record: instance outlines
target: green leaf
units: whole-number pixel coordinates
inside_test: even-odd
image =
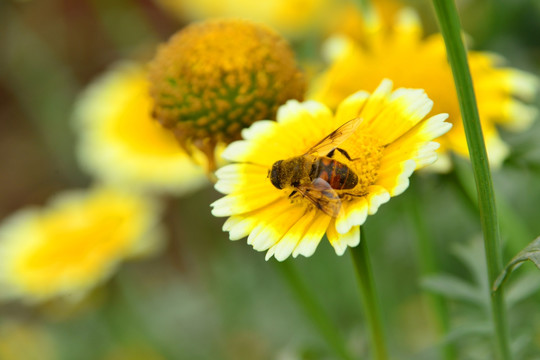
[[[514,270],[517,266],[526,261],[532,261],[540,270],[540,236],[528,245],[509,262],[497,278],[493,285],[493,291],[497,291],[510,273]]]
[[[455,328],[443,339],[443,343],[452,343],[457,341],[463,338],[468,338],[472,336],[489,336],[493,333],[492,328],[492,322],[477,322],[475,323],[466,324]]]
[[[450,275],[443,274],[439,275],[433,275],[423,278],[421,283],[422,287],[429,291],[439,294],[452,299],[465,301],[477,305],[483,306],[485,303],[484,295],[473,285],[457,277]]]
[[[486,269],[486,263],[484,255],[484,248],[481,239],[474,239],[466,243],[455,243],[451,248],[452,253],[467,267],[474,279],[474,282],[483,290],[487,292],[489,287],[488,275]]]

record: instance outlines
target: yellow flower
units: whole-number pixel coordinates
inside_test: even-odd
[[[398,20],[392,28],[381,26],[363,30],[364,41],[359,43],[347,38],[334,39],[329,42],[328,48],[333,61],[330,67],[315,83],[310,92],[309,98],[322,102],[333,108],[343,99],[359,89],[373,88],[383,77],[391,77],[397,86],[423,88],[434,101],[434,112],[448,112],[454,128],[441,139],[441,153],[450,150],[462,156],[468,156],[466,141],[452,75],[442,37],[438,34],[426,38],[422,38],[422,30],[413,11],[407,10],[398,14]],[[492,54],[471,51],[468,58],[475,86],[476,96],[486,144],[491,163],[496,166],[501,164],[508,152],[507,147],[500,138],[495,125],[500,125],[510,130],[522,130],[528,127],[536,115],[536,110],[523,104],[521,100],[530,100],[536,91],[538,80],[531,75],[511,68],[499,67],[501,60]]]
[[[451,124],[445,122],[446,114],[436,115],[428,119],[423,119],[431,110],[433,103],[422,90],[398,89],[392,92],[392,81],[384,80],[371,96],[364,91],[353,94],[340,104],[335,115],[323,104],[312,101],[302,102],[290,101],[279,109],[276,121],[259,121],[243,132],[245,140],[232,143],[225,150],[223,156],[234,163],[217,170],[216,189],[227,195],[212,204],[214,216],[229,216],[222,229],[230,232],[230,240],[236,240],[248,236],[248,243],[257,251],[268,250],[266,258],[274,257],[281,261],[292,255],[311,256],[325,233],[337,254],[342,255],[348,246],[356,246],[359,242],[359,226],[363,224],[368,214],[374,214],[379,206],[407,189],[412,172],[435,161],[438,144],[430,141],[450,129]],[[333,150],[333,159],[346,166],[357,177],[356,186],[339,189],[335,184],[328,190],[328,183],[334,184],[335,180],[322,181],[325,172],[318,173],[316,164],[321,168],[329,159],[319,162],[315,156],[302,157],[310,149],[331,133],[336,142],[331,145],[342,150]],[[297,186],[275,186],[274,174],[277,161],[299,157],[307,160],[289,170],[289,174],[305,174],[292,182]],[[317,156],[331,156],[327,147]]]
[[[104,182],[124,186],[128,186],[141,190],[179,194],[193,190],[207,183],[204,173],[200,166],[195,165],[191,159],[178,144],[172,134],[151,117],[152,102],[149,93],[149,86],[146,78],[147,74],[140,65],[130,62],[123,62],[101,77],[88,88],[81,97],[77,105],[75,114],[77,131],[80,138],[78,149],[79,160],[84,169]]]
[[[338,12],[334,15],[334,19],[329,25],[327,32],[329,34],[340,34],[345,35],[355,40],[361,41],[366,35],[366,31],[369,27],[365,25],[365,15],[360,12],[358,2],[349,2],[337,8]],[[379,21],[381,26],[388,28],[393,25],[393,21],[395,17],[400,11],[403,5],[402,2],[391,0],[379,0],[371,3],[373,4],[375,14],[378,19],[372,19],[375,21]]]
[[[258,120],[274,118],[278,107],[290,99],[302,99],[305,91],[305,81],[295,62],[294,54],[284,39],[267,27],[244,20],[227,20],[221,19],[192,24],[171,37],[167,43],[161,46],[149,66],[152,96],[154,100],[153,114],[160,123],[174,133],[182,146],[188,151],[194,146],[207,155],[210,170],[215,170],[214,155],[216,146],[239,139],[241,130]]]
[[[263,1],[243,0],[157,0],[163,7],[171,11],[182,19],[189,19],[200,20],[217,17],[242,18],[262,23],[268,25],[287,37],[296,37],[305,35],[315,27],[319,27],[322,23],[327,22],[334,17],[329,15],[329,11],[332,11],[344,2],[343,0],[267,0]]]
[[[4,221],[0,227],[0,296],[10,298],[19,298],[28,302],[34,302],[46,300],[56,296],[63,296],[77,299],[108,277],[122,260],[132,257],[145,255],[155,251],[162,238],[161,228],[157,226],[159,209],[153,202],[140,196],[107,188],[96,188],[90,191],[73,191],[60,194],[44,209],[30,208],[21,210]]]

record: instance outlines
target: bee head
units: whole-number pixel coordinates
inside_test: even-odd
[[[279,160],[274,163],[271,170],[269,172],[269,176],[272,184],[278,189],[282,189],[281,180],[282,176],[281,165],[283,160]]]

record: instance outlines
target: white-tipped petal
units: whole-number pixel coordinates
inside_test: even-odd
[[[380,206],[390,200],[390,195],[387,190],[379,186],[374,185],[369,188],[369,193],[367,197],[368,205],[368,214],[371,215],[375,214]]]

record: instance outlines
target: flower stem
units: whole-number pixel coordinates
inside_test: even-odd
[[[332,321],[327,314],[323,306],[317,301],[315,296],[309,289],[290,260],[282,262],[274,262],[284,276],[285,279],[295,294],[298,300],[302,305],[309,318],[315,325],[321,334],[325,339],[329,345],[341,359],[348,360],[353,359],[346,347],[344,340],[340,335],[340,331],[335,327]]]
[[[449,61],[452,69],[461,112],[478,195],[480,215],[484,239],[489,280],[493,283],[502,269],[502,255],[500,241],[499,224],[495,204],[493,186],[481,127],[470,73],[468,65],[466,52],[461,37],[461,30],[459,18],[454,0],[433,0],[434,7],[445,42]],[[492,316],[495,328],[495,342],[501,358],[505,360],[511,359],[503,291],[491,293]]]
[[[374,360],[387,360],[388,356],[382,320],[379,307],[368,248],[364,232],[360,243],[357,247],[351,248],[351,252],[357,276],[358,284],[359,285],[365,314],[367,320],[371,338],[373,355]]]
[[[424,198],[420,188],[415,182],[411,183],[412,196],[407,203],[409,209],[408,213],[410,214],[416,233],[417,245],[419,255],[421,274],[423,276],[432,275],[438,273],[440,269],[437,264],[437,259],[433,241],[430,237],[428,228],[420,204],[423,203],[422,199]],[[446,300],[440,295],[433,293],[429,293],[428,297],[432,312],[437,323],[439,333],[438,335],[442,338],[448,334],[450,326],[449,312]],[[445,360],[451,360],[456,359],[456,350],[452,343],[445,343],[442,347],[442,355]]]

